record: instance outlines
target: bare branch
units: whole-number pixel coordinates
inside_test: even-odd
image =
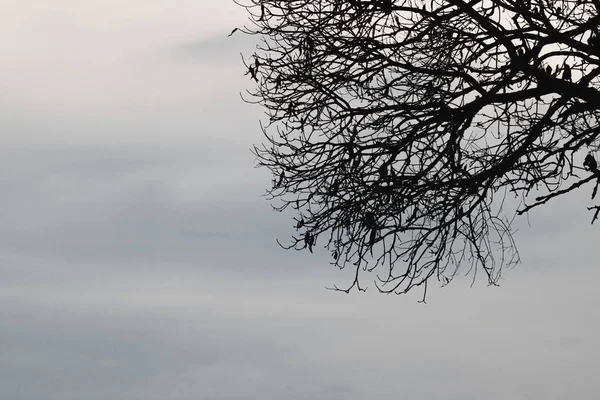
[[[313,251],[318,244],[328,249],[337,268],[353,267],[355,280],[343,291],[364,290],[360,283],[363,272],[377,271],[375,284],[380,292],[401,294],[421,285],[425,301],[428,283],[433,277],[445,286],[462,270],[476,278],[480,270],[490,286],[498,283],[503,268],[519,262],[511,225],[513,218],[596,179],[595,196],[600,179],[594,155],[600,130],[599,117],[600,34],[598,34],[598,0],[567,1],[537,0],[350,0],[247,0],[239,4],[248,10],[250,26],[240,30],[261,38],[254,54],[243,58],[245,72],[257,85],[246,101],[260,104],[267,114],[262,128],[266,142],[253,148],[259,165],[273,172],[273,187],[266,192],[276,210],[295,209],[298,235],[284,248]],[[521,210],[506,210],[506,193],[526,198],[540,190],[546,192]],[[575,174],[582,166],[592,174],[583,180]],[[595,222],[600,210],[592,207]],[[583,161],[582,152],[590,152]]]

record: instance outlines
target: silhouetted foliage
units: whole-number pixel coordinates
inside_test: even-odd
[[[498,283],[503,267],[519,262],[510,224],[514,217],[592,181],[594,197],[600,176],[594,155],[599,128],[600,36],[598,32],[600,1],[448,0],[247,0],[240,4],[250,13],[250,24],[239,31],[260,36],[255,54],[243,59],[248,73],[259,84],[246,101],[261,104],[268,116],[262,127],[267,143],[254,149],[260,165],[269,168],[275,178],[268,193],[280,211],[290,207],[297,211],[297,234],[288,248],[311,250],[319,243],[331,251],[334,265],[354,267],[355,280],[344,290],[363,289],[359,280],[360,271],[378,269],[377,287],[384,292],[404,293],[423,284],[424,297],[431,277],[446,285],[463,268],[465,273],[483,271],[490,285]],[[519,198],[520,209],[503,210],[507,194]],[[597,218],[600,206],[594,206],[593,221]],[[538,196],[527,203],[528,195],[537,192]]]

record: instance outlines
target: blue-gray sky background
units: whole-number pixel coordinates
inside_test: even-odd
[[[377,295],[373,287],[365,294],[345,295],[324,290],[326,285],[346,283],[348,275],[331,267],[325,250],[313,255],[279,250],[274,240],[291,235],[293,222],[272,210],[261,196],[271,180],[266,170],[255,169],[250,145],[260,142],[260,108],[243,104],[238,93],[252,86],[241,65],[239,52],[252,53],[253,38],[226,35],[245,20],[245,11],[226,0],[53,1],[45,3],[23,0],[3,5],[0,28],[0,398],[15,400],[102,400],[391,399],[596,399],[599,364],[597,294],[598,269],[597,252],[598,227],[590,226],[589,190],[559,200],[517,221],[522,265],[505,272],[500,288],[488,288],[482,280],[470,289],[470,279],[458,279],[446,288],[430,291],[428,305],[417,304],[420,293],[401,297]]]

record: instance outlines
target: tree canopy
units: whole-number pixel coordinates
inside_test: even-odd
[[[249,23],[238,30],[259,37],[255,53],[242,57],[248,76],[255,81],[255,88],[243,96],[246,101],[260,104],[267,114],[261,125],[266,141],[254,149],[259,165],[271,170],[274,180],[268,194],[276,210],[294,209],[297,231],[286,248],[311,251],[319,245],[328,248],[335,266],[354,268],[354,281],[338,290],[365,289],[360,278],[362,271],[376,271],[376,288],[385,293],[405,293],[419,285],[427,292],[427,283],[433,279],[447,285],[458,273],[484,274],[489,284],[497,284],[503,269],[520,261],[510,225],[515,216],[590,183],[591,198],[595,197],[600,175],[593,152],[598,148],[600,97],[598,89],[600,70],[599,0],[563,1],[523,0],[237,0],[249,12]],[[598,216],[600,206],[590,205],[592,224]],[[517,198],[517,207],[506,207],[506,197]]]

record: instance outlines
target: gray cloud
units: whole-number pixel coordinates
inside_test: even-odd
[[[483,279],[469,290],[470,278],[459,279],[447,288],[430,290],[429,305],[417,305],[418,294],[398,298],[377,296],[372,286],[366,295],[342,295],[323,290],[326,285],[346,283],[348,275],[329,267],[326,251],[314,255],[278,250],[273,239],[290,235],[292,222],[275,212],[259,196],[270,177],[251,168],[253,161],[245,142],[206,138],[203,146],[173,143],[169,146],[130,144],[96,147],[86,145],[16,148],[1,157],[0,240],[0,317],[3,321],[0,396],[4,398],[162,399],[335,398],[388,398],[394,395],[431,398],[563,398],[566,394],[586,398],[592,392],[598,354],[594,342],[595,278],[593,233],[587,214],[578,197],[558,201],[531,215],[531,229],[522,218],[517,236],[524,264],[505,273],[506,279],[499,288],[486,288]]]
[[[131,399],[171,400],[204,399],[388,399],[392,397],[440,399],[513,398],[534,399],[593,398],[599,353],[595,344],[598,271],[595,244],[598,227],[589,225],[589,191],[560,199],[534,212],[516,221],[517,241],[524,263],[506,272],[499,288],[487,288],[482,278],[470,289],[471,277],[461,277],[444,289],[430,286],[428,305],[417,304],[420,292],[401,297],[378,295],[371,283],[367,293],[345,295],[324,290],[324,286],[347,283],[352,271],[339,271],[330,266],[327,252],[319,249],[313,254],[280,250],[273,239],[285,240],[293,231],[290,216],[273,212],[261,195],[271,180],[265,170],[256,170],[248,147],[262,139],[258,126],[261,109],[241,103],[238,93],[251,85],[240,64],[238,53],[254,46],[244,36],[225,37],[231,27],[210,21],[210,34],[195,36],[194,18],[184,14],[196,1],[167,12],[154,3],[144,19],[134,7],[113,20],[114,32],[93,24],[100,10],[77,6],[78,22],[57,25],[59,37],[70,37],[78,52],[48,37],[56,56],[43,72],[34,62],[49,52],[28,36],[29,54],[12,51],[25,72],[17,74],[4,62],[2,76],[0,178],[0,398],[23,400],[76,398],[93,400]],[[205,9],[225,7],[215,0],[200,2]],[[122,22],[132,12],[135,29]],[[144,37],[150,26],[157,29]]]
[[[247,56],[251,55],[257,45],[261,41],[255,36],[249,36],[239,32],[235,32],[232,36],[228,36],[231,31],[223,31],[222,34],[188,41],[171,47],[169,52],[179,61],[195,61],[200,62],[204,65],[219,65],[236,63],[240,64],[240,69],[242,68],[240,54],[241,53]]]

